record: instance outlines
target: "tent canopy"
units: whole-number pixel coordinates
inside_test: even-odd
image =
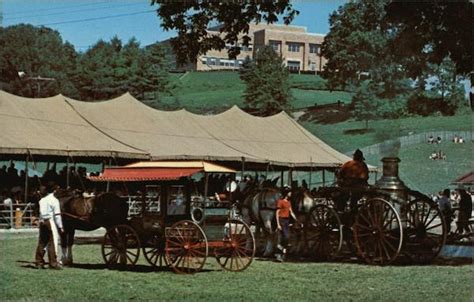
[[[131,159],[174,160],[205,160],[223,162],[244,162],[249,165],[254,164],[301,168],[308,167],[333,168],[339,166],[350,158],[332,148],[306,130],[284,112],[268,117],[257,117],[247,114],[235,106],[225,112],[211,116],[197,115],[184,110],[167,112],[148,107],[127,93],[112,100],[97,102],[82,102],[59,95],[54,97],[41,99],[30,99],[16,96],[0,91],[0,125],[2,130],[0,134],[0,154],[23,154],[27,153],[48,155],[73,156],[99,156]]]

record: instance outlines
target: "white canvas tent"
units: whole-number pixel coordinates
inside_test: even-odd
[[[194,114],[184,110],[168,112],[154,109],[145,105],[127,93],[112,100],[97,102],[84,102],[71,99],[61,95],[42,99],[32,99],[15,96],[0,90],[0,154],[22,154],[29,153],[48,155],[64,155],[111,157],[131,159],[176,160],[189,159],[231,162],[241,162],[299,168],[309,167],[332,168],[339,166],[350,158],[329,146],[302,127],[284,112],[268,117],[257,117],[250,115],[235,107],[217,115],[207,116]]]

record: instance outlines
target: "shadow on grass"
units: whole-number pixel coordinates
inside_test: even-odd
[[[345,130],[344,129],[343,134],[352,135],[360,135],[370,133],[375,131],[374,129],[370,128],[363,128],[361,129],[351,129]]]
[[[76,263],[75,262],[72,266],[68,266],[64,267],[65,269],[72,268],[76,269],[93,270],[104,270],[106,269],[114,271],[123,271],[143,273],[162,272],[169,272],[174,273],[173,269],[169,267],[154,267],[147,265],[117,265],[113,267],[110,267],[105,264]],[[35,263],[30,261],[18,260],[17,263],[22,263],[21,268],[37,269]],[[200,273],[205,273],[214,271],[216,270],[204,269],[195,273],[199,274]]]

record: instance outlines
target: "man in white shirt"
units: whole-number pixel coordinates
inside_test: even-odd
[[[44,262],[45,248],[46,246],[48,251],[49,267],[52,269],[62,269],[58,264],[53,232],[57,232],[58,228],[62,234],[63,228],[59,200],[54,195],[56,186],[48,186],[48,195],[42,198],[39,202],[39,211],[40,217],[38,246],[37,246],[35,259],[37,268],[44,268]]]

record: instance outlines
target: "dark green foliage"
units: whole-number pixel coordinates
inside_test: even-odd
[[[166,91],[169,83],[168,77],[163,61],[164,54],[160,47],[156,45],[151,46],[146,49],[140,48],[139,43],[135,39],[131,39],[127,44],[123,45],[119,38],[115,37],[109,42],[99,41],[81,57],[80,72],[78,79],[81,89],[81,99],[88,100],[107,99],[116,97],[128,91],[137,98],[143,100],[146,93],[152,93],[152,97],[156,98],[158,92]]]
[[[325,73],[329,79],[328,84],[330,88],[353,87],[358,91],[365,90],[357,95],[353,101],[357,109],[354,113],[355,118],[366,120],[369,116],[389,118],[397,118],[406,113],[405,100],[409,98],[413,92],[413,84],[416,79],[418,94],[426,92],[427,85],[426,80],[435,77],[439,79],[427,95],[437,99],[439,92],[447,108],[457,108],[462,101],[462,94],[457,86],[459,82],[455,72],[465,72],[465,68],[458,65],[465,63],[466,58],[472,58],[470,47],[463,46],[470,38],[465,35],[467,28],[461,29],[467,13],[459,11],[468,7],[464,4],[460,5],[441,4],[437,1],[419,3],[385,0],[358,0],[344,4],[330,16],[331,30],[323,44],[322,53],[328,60]],[[453,38],[448,42],[448,35],[445,31],[453,27]],[[454,23],[456,11],[460,13],[460,24]],[[411,103],[410,111],[413,112],[415,104]],[[438,8],[442,17],[436,16]],[[420,108],[420,111],[427,113],[425,109]],[[451,66],[445,62],[454,62]],[[400,13],[400,17],[393,15]]]
[[[259,115],[269,115],[277,113],[283,110],[288,109],[289,101],[291,97],[289,83],[289,73],[281,57],[275,53],[272,47],[268,46],[264,46],[258,50],[255,61],[246,60],[241,71],[240,77],[247,84],[246,89],[244,94],[245,98],[245,104],[252,109],[257,109]]]
[[[404,57],[411,58],[410,64],[406,65],[412,78],[422,74],[427,62],[436,64],[440,64],[448,56],[452,59],[455,65],[457,74],[467,74],[472,71],[472,17],[473,7],[472,1],[467,0],[447,1],[433,0],[435,1],[392,1],[386,8],[385,24],[396,34],[390,42],[390,48],[397,57]]]
[[[0,26],[0,70],[1,82],[7,83],[8,91],[15,94],[30,97],[42,97],[54,95],[61,93],[71,97],[77,97],[77,90],[75,85],[72,80],[76,68],[77,60],[77,55],[72,45],[68,43],[63,42],[59,33],[51,29],[43,27],[34,27],[30,25],[21,24],[4,28]],[[42,80],[38,77],[53,79],[55,80]],[[21,77],[18,72],[24,72]]]
[[[230,58],[234,58],[240,53],[239,34],[244,34],[242,38],[242,46],[247,46],[251,38],[248,34],[250,22],[258,23],[263,21],[269,23],[277,22],[279,16],[283,15],[284,24],[289,24],[298,13],[292,6],[289,0],[267,1],[201,1],[183,0],[179,1],[159,0],[151,0],[152,5],[159,4],[157,11],[162,23],[161,26],[166,30],[177,30],[178,36],[170,40],[176,55],[178,64],[194,62],[199,55],[207,52],[212,49],[222,50],[226,44],[232,45],[228,52]],[[208,35],[207,30],[211,24],[219,24],[220,36]]]

